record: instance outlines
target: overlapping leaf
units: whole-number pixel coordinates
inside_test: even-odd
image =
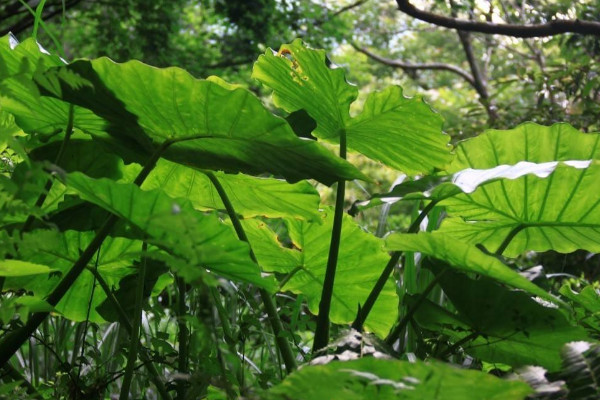
[[[65,67],[52,69],[37,78],[45,93],[91,110],[109,122],[107,129],[113,140],[136,143],[138,148],[150,154],[167,141],[174,143],[164,152],[164,157],[173,161],[201,168],[256,174],[267,172],[284,177],[292,182],[311,177],[329,185],[340,178],[348,179],[365,178],[356,169],[313,141],[297,138],[286,121],[271,114],[253,94],[246,90],[226,83],[218,78],[198,80],[185,71],[177,68],[158,69],[136,61],[118,64],[106,58],[90,61],[77,61]]]
[[[362,359],[345,362],[332,362],[325,365],[305,367],[289,376],[281,383],[268,391],[266,398],[272,400],[318,400],[325,399],[370,400],[397,399],[460,400],[474,398],[490,400],[523,399],[533,390],[524,382],[503,380],[483,372],[458,368],[438,362],[420,362],[411,363],[406,361],[388,360],[367,357]]]
[[[323,224],[292,220],[287,221],[290,237],[296,249],[283,248],[278,242],[276,236],[264,223],[255,220],[245,221],[245,226],[253,249],[263,269],[284,274],[284,284],[282,289],[306,295],[310,311],[317,314],[327,262],[333,216],[332,210],[322,214]],[[364,302],[389,259],[383,248],[381,240],[363,231],[350,217],[346,215],[341,234],[341,243],[336,276],[333,292],[330,317],[333,322],[343,324],[352,322],[356,317],[359,305]],[[382,336],[386,335],[396,319],[398,301],[393,284],[390,280],[384,288],[366,322],[366,328]]]
[[[507,131],[489,131],[478,137],[461,143],[457,148],[457,158],[448,169],[453,172],[467,168],[484,169],[506,164],[510,165],[522,161],[541,163],[556,161],[562,162],[546,179],[527,175],[514,180],[504,180],[493,182],[479,188],[471,194],[460,194],[442,202],[451,218],[443,223],[441,231],[463,241],[482,244],[491,251],[496,251],[509,235],[515,235],[504,254],[508,256],[515,256],[526,250],[544,251],[551,249],[561,252],[569,252],[579,249],[600,252],[600,192],[588,189],[594,187],[600,178],[600,166],[588,161],[600,157],[599,134],[582,134],[564,123],[548,127],[532,124],[525,124],[515,129]]]
[[[0,38],[0,106],[4,111],[13,114],[18,126],[26,132],[38,134],[45,136],[52,136],[66,129],[69,117],[70,105],[57,99],[46,97],[41,97],[38,89],[31,79],[35,73],[44,71],[49,68],[64,65],[65,61],[56,56],[49,53],[31,38],[19,43],[11,34]],[[76,106],[73,110],[75,125],[98,134],[104,130],[105,122],[90,111]]]
[[[53,273],[49,275],[29,277],[11,278],[5,282],[5,288],[24,289],[32,292],[38,297],[42,298],[49,294],[60,280],[62,275],[66,274],[96,234],[92,232],[79,232],[69,231],[59,234],[55,232],[53,236],[49,236],[49,232],[37,231],[31,234],[29,240],[36,237],[40,241],[34,246],[23,247],[20,251],[20,256],[29,261],[48,266],[52,266]],[[136,272],[132,267],[134,259],[139,259],[142,246],[141,242],[122,238],[108,238],[104,242],[99,252],[87,266],[96,269],[99,273],[110,286],[118,283],[120,279],[127,275]],[[89,314],[90,321],[97,322],[104,322],[103,318],[97,313],[96,308],[106,299],[106,295],[98,285],[92,273],[85,269],[55,308],[67,318],[76,321],[85,321]]]
[[[367,156],[410,174],[425,172],[444,167],[451,159],[448,137],[441,133],[442,118],[431,110],[420,98],[405,98],[400,87],[391,87],[381,92],[371,94],[365,103],[363,111],[357,117],[351,118],[349,112],[350,105],[356,98],[358,90],[347,82],[342,69],[328,66],[324,51],[311,49],[305,46],[300,39],[290,44],[283,45],[276,55],[269,49],[255,64],[252,76],[273,89],[275,104],[289,113],[304,109],[317,123],[317,128],[313,134],[319,138],[338,143],[341,131],[345,132],[348,148],[358,151]]]
[[[488,362],[504,363],[516,367],[526,365],[540,365],[551,371],[557,371],[561,365],[560,351],[565,344],[574,340],[589,340],[588,336],[583,328],[572,325],[561,311],[532,299],[525,293],[504,288],[486,278],[481,278],[475,281],[453,271],[447,271],[440,276],[440,283],[445,293],[452,302],[458,312],[461,322],[457,324],[446,317],[438,318],[447,312],[434,304],[429,304],[427,308],[420,309],[416,318],[424,327],[448,335],[456,342],[474,334],[470,341],[465,341],[462,347],[467,353]],[[438,273],[440,269],[434,268]]]
[[[270,178],[262,178],[241,174],[234,175],[216,172],[215,175],[225,190],[237,213],[247,218],[258,216],[264,216],[272,218],[286,217],[299,218],[310,220],[319,220],[318,208],[320,200],[319,194],[313,186],[306,181],[290,184],[281,180]],[[157,165],[141,187],[145,190],[160,188],[172,197],[189,199],[195,208],[225,210],[224,206],[214,186],[206,175],[200,171],[168,161],[162,160]]]
[[[556,303],[557,299],[504,264],[498,259],[483,252],[474,246],[463,243],[449,236],[436,232],[432,233],[426,232],[416,234],[393,234],[387,237],[386,242],[387,249],[393,251],[409,251],[421,253],[443,261],[458,270],[482,275],[516,288],[521,289]]]
[[[185,262],[179,262],[173,266],[180,275],[189,280],[194,280],[205,274],[205,268],[231,279],[252,283],[265,287],[270,287],[271,280],[261,278],[259,269],[250,259],[247,244],[239,241],[231,228],[221,223],[216,215],[195,211],[187,200],[174,200],[159,190],[144,191],[132,184],[119,184],[107,179],[93,179],[76,172],[68,175],[65,181],[66,186],[74,191],[83,199],[101,207],[129,222],[149,236],[149,241],[163,248]]]

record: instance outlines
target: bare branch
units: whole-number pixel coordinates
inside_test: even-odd
[[[498,115],[493,104],[492,103],[489,98],[489,94],[487,90],[487,82],[478,64],[473,50],[470,33],[458,30],[457,32],[470,67],[474,83],[473,86],[478,93],[480,102],[484,107],[488,115],[490,126],[498,119]]]
[[[343,13],[352,9],[360,6],[364,4],[370,0],[357,0],[355,2],[343,7],[336,11],[329,14],[326,18],[315,21],[313,23],[314,26],[318,26],[322,25],[322,24],[330,21],[334,18]]]
[[[339,9],[338,11],[334,12],[331,16],[331,18],[335,17],[342,13],[352,9],[361,5],[367,2],[369,0],[359,0],[355,2]]]
[[[378,62],[388,66],[405,70],[443,70],[451,72],[460,76],[472,86],[477,89],[475,80],[468,72],[457,66],[444,63],[412,63],[389,59],[373,53],[364,47],[360,47],[355,44],[351,45],[358,51],[366,55],[370,58]]]
[[[517,24],[498,24],[486,21],[477,21],[448,17],[418,9],[411,4],[409,0],[396,0],[400,11],[417,19],[440,26],[453,29],[490,34],[498,34],[522,38],[541,37],[551,36],[566,33],[576,33],[586,35],[595,35],[600,36],[600,22],[596,21],[569,20],[561,19],[554,20],[544,24],[523,25]]]

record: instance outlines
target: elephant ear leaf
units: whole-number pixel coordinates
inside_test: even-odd
[[[293,219],[286,219],[289,235],[295,248],[291,249],[281,246],[274,232],[264,223],[258,220],[245,220],[244,225],[252,247],[262,268],[267,271],[283,274],[281,290],[306,295],[310,312],[317,314],[326,270],[329,246],[329,238],[333,223],[333,211],[328,209],[321,213],[321,221],[312,222]],[[380,239],[362,230],[351,217],[345,215],[341,236],[341,247],[333,293],[330,316],[333,323],[346,324],[351,323],[356,317],[359,305],[364,303],[374,285],[389,259]],[[388,280],[365,324],[367,329],[381,336],[386,336],[396,319],[398,299],[392,281]]]
[[[199,80],[180,68],[156,68],[134,60],[119,65],[106,57],[90,61],[80,60],[67,66],[54,68],[36,76],[36,81],[43,93],[90,110],[107,121],[108,138],[90,130],[95,137],[116,141],[123,147],[131,145],[148,156],[162,146],[167,145],[163,156],[171,161],[198,168],[255,174],[270,173],[294,182],[307,178],[313,178],[325,184],[331,184],[340,179],[366,179],[358,170],[314,141],[297,137],[289,124],[266,109],[258,98],[247,90],[227,83],[217,78]]]
[[[448,400],[459,400],[472,398],[475,392],[477,398],[494,400],[509,399],[525,399],[532,390],[525,382],[504,380],[480,371],[458,368],[439,362],[413,362],[365,357],[357,360],[343,362],[335,361],[322,365],[306,366],[292,374],[268,391],[265,398],[271,400],[310,400],[325,399],[380,400],[397,398],[415,400],[427,399]]]
[[[541,251],[552,250],[565,253],[580,249],[596,252],[600,251],[600,192],[588,188],[594,187],[600,178],[600,166],[597,161],[600,157],[600,135],[582,133],[565,124],[558,124],[548,127],[529,123],[507,131],[489,131],[476,138],[465,141],[457,146],[457,157],[449,168],[449,173],[467,169],[486,169],[525,162],[542,164],[549,163],[552,167],[546,175],[523,175],[516,179],[501,179],[478,187],[474,192],[456,195],[441,202],[450,217],[444,221],[440,231],[462,241],[474,244],[481,244],[491,251],[500,252],[507,256],[515,256],[527,250]]]
[[[399,86],[393,86],[381,92],[373,93],[367,98],[362,112],[355,117],[350,116],[350,107],[357,97],[357,88],[347,82],[342,68],[334,68],[328,61],[324,51],[309,49],[300,39],[282,46],[279,52],[273,53],[270,49],[255,62],[252,76],[273,90],[274,103],[287,112],[292,113],[303,110],[316,121],[317,125],[313,135],[320,139],[339,144],[342,134],[346,139],[348,148],[359,152],[368,157],[409,174],[429,172],[436,168],[443,168],[452,158],[448,144],[449,136],[442,134],[442,118],[436,113],[420,98],[405,98]]]

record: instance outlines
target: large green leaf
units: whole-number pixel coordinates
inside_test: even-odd
[[[33,247],[21,247],[19,255],[25,259],[40,264],[50,266],[59,273],[53,273],[44,277],[37,276],[6,279],[5,288],[22,289],[33,292],[38,297],[42,298],[49,294],[58,283],[63,275],[67,273],[94,237],[95,232],[82,232],[68,231],[59,235],[56,231],[52,237],[46,231],[34,231],[29,239],[37,237],[39,242]],[[98,254],[89,263],[88,268],[97,268],[99,273],[110,286],[115,285],[125,276],[134,273],[133,260],[139,259],[142,247],[142,242],[121,238],[109,238],[103,242]],[[89,313],[90,322],[104,322],[103,318],[97,313],[96,308],[106,299],[106,295],[98,285],[92,273],[85,269],[55,308],[66,317],[75,321],[85,321]]]
[[[130,183],[116,183],[107,179],[93,179],[76,172],[66,175],[65,185],[76,193],[83,199],[101,207],[129,222],[149,236],[149,241],[184,261],[170,266],[175,268],[180,275],[189,280],[194,280],[205,274],[205,268],[231,279],[252,283],[265,287],[270,287],[271,281],[261,277],[257,265],[251,261],[247,244],[238,240],[231,228],[220,221],[217,215],[204,213],[194,210],[186,199],[173,199],[160,190],[144,191]]]
[[[296,220],[287,220],[288,231],[295,249],[283,248],[279,243],[276,236],[265,223],[255,220],[244,221],[245,226],[253,249],[263,270],[285,274],[285,283],[281,289],[304,294],[311,312],[317,314],[326,269],[334,211],[328,210],[321,214],[322,223]],[[330,318],[334,323],[345,324],[352,322],[356,317],[359,305],[364,302],[389,259],[381,240],[361,229],[349,216],[345,216],[341,236],[341,243],[330,313]],[[366,328],[381,336],[386,335],[396,319],[398,301],[393,283],[391,279],[385,286],[365,324]]]
[[[549,176],[561,163],[557,161],[540,163],[534,163],[523,161],[513,165],[501,165],[487,169],[476,169],[468,168],[457,172],[451,175],[431,175],[415,180],[409,180],[401,182],[394,186],[390,192],[373,195],[371,199],[366,201],[357,201],[353,206],[353,210],[361,210],[385,204],[392,204],[401,200],[418,200],[439,202],[462,193],[471,193],[481,186],[504,179],[516,179],[526,175],[534,175],[541,178]],[[583,162],[582,166],[588,165]]]
[[[167,141],[174,143],[164,152],[164,157],[173,161],[201,168],[256,174],[267,172],[282,176],[292,182],[311,177],[329,185],[341,178],[346,179],[365,178],[360,172],[313,141],[298,138],[286,121],[271,114],[253,94],[245,89],[228,84],[218,78],[203,80],[196,79],[184,70],[176,68],[158,69],[136,61],[118,64],[106,58],[90,61],[77,61],[65,67],[57,67],[37,76],[37,82],[44,88],[45,93],[91,110],[109,122],[107,130],[114,140],[137,143],[138,149],[150,154]]]
[[[465,324],[455,325],[446,317],[437,319],[436,305],[430,305],[428,309],[420,309],[416,319],[425,327],[450,336],[455,343],[472,334],[478,335],[465,343],[461,346],[466,352],[485,361],[508,364],[514,367],[526,365],[540,365],[551,371],[559,371],[561,364],[560,352],[563,346],[572,340],[590,340],[583,328],[572,325],[561,311],[531,299],[526,293],[507,289],[486,278],[475,280],[451,271],[447,271],[439,277],[442,288],[458,312],[461,320],[470,328],[465,330]]]
[[[284,217],[291,217],[312,220],[319,220],[318,208],[320,200],[319,194],[311,184],[305,181],[291,184],[281,180],[270,178],[262,178],[241,174],[234,175],[216,172],[215,175],[228,195],[236,212],[245,217],[265,216],[273,218]],[[145,190],[160,188],[173,198],[188,198],[196,208],[224,210],[225,208],[214,186],[206,175],[200,171],[162,159],[141,186]]]
[[[268,391],[266,399],[305,400],[342,399],[347,400],[398,399],[457,400],[472,399],[489,400],[524,399],[532,390],[525,382],[503,380],[491,375],[479,371],[462,369],[438,362],[420,362],[411,363],[406,361],[388,360],[366,357],[361,359],[345,362],[333,362],[323,365],[305,367],[287,377],[283,382]]]
[[[290,44],[283,45],[279,53],[275,54],[269,49],[255,64],[252,76],[273,89],[275,104],[289,113],[304,109],[318,123],[314,135],[327,141],[339,142],[340,132],[345,131],[348,147],[385,164],[411,174],[430,171],[435,168],[442,168],[451,160],[450,149],[447,144],[449,137],[441,133],[442,118],[431,110],[420,98],[407,98],[403,96],[401,87],[393,86],[381,92],[371,94],[366,101],[362,113],[351,119],[349,112],[350,105],[356,98],[358,90],[347,82],[342,68],[332,68],[327,65],[325,51],[307,48],[299,38]]]
[[[457,148],[457,158],[448,169],[452,172],[468,168],[487,168],[524,161],[539,163],[557,161],[561,162],[547,178],[527,175],[514,180],[502,180],[487,184],[468,194],[461,194],[447,199],[442,202],[451,218],[443,222],[441,230],[462,241],[482,244],[491,251],[496,251],[509,235],[515,235],[503,254],[513,257],[527,250],[544,251],[552,249],[564,253],[582,249],[596,252],[600,250],[600,192],[588,189],[596,184],[600,176],[600,166],[590,161],[598,158],[600,135],[580,133],[567,125],[561,124],[548,127],[532,124],[524,124],[511,131],[489,131],[479,137],[461,143]]]
[[[467,168],[480,169],[487,169],[502,165],[513,165],[523,161],[538,163],[557,161],[581,160],[598,159],[600,155],[599,135],[582,133],[571,126],[565,123],[548,126],[539,125],[534,123],[526,123],[510,130],[488,130],[476,137],[459,143],[456,147],[456,156],[446,171],[453,173]]]
[[[415,234],[406,234],[398,233],[388,236],[386,240],[386,249],[393,251],[404,251],[419,252],[445,262],[451,267],[464,272],[479,274],[516,288],[521,289],[545,299],[555,302],[559,300],[518,273],[507,266],[495,257],[487,254],[476,247],[459,241],[447,235],[437,232],[432,233],[426,232]]]

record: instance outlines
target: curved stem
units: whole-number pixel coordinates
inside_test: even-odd
[[[277,312],[276,306],[270,294],[265,289],[259,289],[260,295],[265,307],[275,338],[277,345],[282,357],[288,373],[290,373],[297,368],[295,357],[289,342],[283,335],[283,326]],[[222,201],[231,220],[237,235],[240,240],[247,242],[250,248],[250,255],[253,261],[258,264],[258,262],[236,212],[227,194],[217,177],[211,171],[204,171],[217,191]]]
[[[337,184],[336,198],[334,216],[330,245],[328,258],[321,296],[313,346],[313,353],[322,348],[326,347],[329,341],[329,315],[331,304],[340,245],[341,243],[341,233],[343,221],[343,210],[345,194],[345,180],[339,180]],[[340,130],[340,158],[345,159],[347,150],[345,130]]]
[[[132,379],[136,361],[138,356],[138,347],[140,336],[140,328],[142,315],[144,287],[146,271],[146,262],[147,258],[145,254],[147,250],[147,242],[144,242],[142,248],[143,253],[136,283],[134,317],[132,327],[130,334],[130,344],[126,368],[123,380],[119,400],[127,400],[129,397],[129,390]]]
[[[392,253],[391,257],[370,293],[352,325],[353,328],[359,331],[362,331],[363,325],[385,285],[403,253],[400,250]],[[418,231],[420,224],[437,203],[436,201],[431,201],[421,212],[408,229],[408,233],[415,233]]]

